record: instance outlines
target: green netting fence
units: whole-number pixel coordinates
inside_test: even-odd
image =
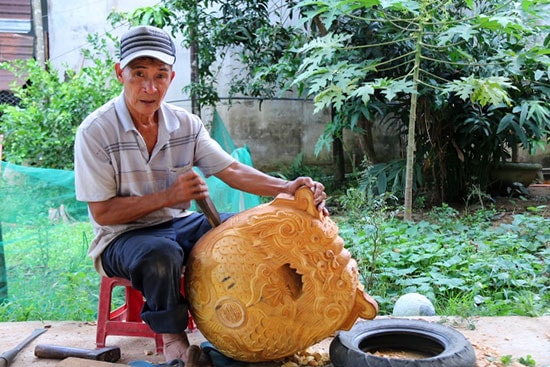
[[[1,162],[0,181],[0,321],[53,320],[59,319],[72,320],[92,320],[96,315],[99,278],[87,256],[88,245],[93,235],[92,227],[89,221],[86,204],[75,200],[74,171],[28,167]],[[219,211],[239,212],[260,204],[260,197],[234,190],[215,177],[209,177],[207,181],[212,199]],[[235,147],[219,115],[215,112],[211,132],[212,136],[229,152],[242,163],[253,165],[248,147]]]
[[[239,212],[257,206],[260,202],[260,197],[233,189],[222,181],[213,176],[206,179],[208,185],[211,198],[219,212]],[[222,120],[217,111],[214,111],[211,129],[211,135],[221,146],[225,151],[229,153],[237,160],[242,163],[253,166],[252,158],[249,150],[247,146],[237,148],[234,143]],[[197,210],[195,205],[190,209]]]

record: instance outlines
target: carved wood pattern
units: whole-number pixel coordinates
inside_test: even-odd
[[[338,234],[337,225],[328,217],[322,216],[314,206],[312,192],[307,188],[302,188],[293,196],[279,195],[272,202],[241,212],[207,233],[194,247],[186,271],[186,294],[189,299],[191,312],[198,327],[206,338],[225,355],[242,361],[255,362],[279,359],[303,350],[340,330],[350,329],[358,317],[373,319],[379,310],[376,301],[366,294],[358,276],[357,266]]]

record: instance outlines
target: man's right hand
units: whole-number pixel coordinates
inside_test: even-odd
[[[88,203],[90,210],[95,221],[101,225],[112,225],[128,223],[136,220],[156,210],[166,207],[175,207],[183,203],[204,199],[209,197],[208,188],[203,178],[197,173],[191,169],[180,174],[172,185],[167,190],[142,196],[114,197],[104,201]]]
[[[209,196],[207,184],[203,178],[198,173],[191,169],[179,175],[173,185],[167,190],[167,201],[171,204],[166,206],[179,204],[190,201],[204,199]]]

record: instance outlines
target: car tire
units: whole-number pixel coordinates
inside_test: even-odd
[[[355,324],[351,330],[339,332],[330,344],[330,359],[334,367],[357,367],[361,366],[370,367],[476,367],[476,357],[472,345],[463,335],[454,329],[439,324],[421,320],[397,319],[377,319],[370,321],[362,321]],[[411,359],[393,358],[378,356],[372,353],[380,349],[399,350],[406,350],[424,354],[426,358]]]

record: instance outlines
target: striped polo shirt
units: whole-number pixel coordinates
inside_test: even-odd
[[[211,137],[199,118],[183,109],[167,103],[162,103],[158,113],[158,124],[159,128],[157,142],[150,156],[145,142],[134,125],[122,94],[88,116],[78,128],[75,139],[75,183],[77,200],[88,202],[104,201],[117,196],[140,196],[167,189],[179,175],[193,166],[198,167],[206,177],[221,171],[235,161]],[[89,253],[97,270],[103,274],[100,256],[105,247],[117,236],[129,230],[150,226],[188,215],[190,203],[186,202],[171,208],[163,208],[133,222],[125,224],[102,226],[98,225],[90,214],[94,229],[95,237],[91,244]]]

